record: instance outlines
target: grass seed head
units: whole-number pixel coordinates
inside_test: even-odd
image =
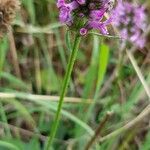
[[[20,4],[19,0],[0,0],[0,37],[2,37],[4,33],[8,32],[9,29],[12,22],[16,15],[16,13],[19,9],[20,8]]]

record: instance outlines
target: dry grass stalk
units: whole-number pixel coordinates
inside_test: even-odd
[[[19,9],[20,8],[20,4],[19,0],[0,0],[0,37],[2,37],[4,33],[8,32],[9,29],[12,22],[16,15],[16,13]]]

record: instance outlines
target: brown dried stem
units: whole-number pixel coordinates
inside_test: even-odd
[[[98,139],[100,136],[101,132],[105,125],[107,121],[108,121],[112,114],[112,112],[107,112],[107,114],[106,115],[100,123],[97,129],[96,130],[94,135],[87,144],[85,148],[85,150],[90,150],[90,149],[93,145]]]

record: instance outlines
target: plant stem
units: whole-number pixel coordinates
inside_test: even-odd
[[[102,130],[106,124],[108,120],[109,120],[112,115],[112,112],[107,112],[107,113],[103,119],[100,123],[98,127],[95,132],[95,133],[91,139],[90,140],[85,147],[85,149],[83,150],[88,150],[92,149],[92,145],[93,147],[94,143],[96,143],[96,142],[100,136]]]
[[[15,73],[18,78],[21,79],[21,71],[20,70],[18,56],[17,51],[15,43],[14,34],[13,36],[12,28],[11,28],[8,34],[8,37],[10,45],[10,53],[12,58],[12,62],[14,66]]]
[[[132,53],[133,52],[131,52],[128,50],[126,50],[127,55],[129,58],[137,74],[139,79],[140,79],[141,82],[148,97],[150,100],[150,90],[148,84],[147,84],[141,71],[137,64],[135,59]]]
[[[77,54],[81,38],[79,35],[76,35],[74,43],[73,49],[71,53],[67,67],[66,73],[64,78],[63,85],[60,97],[58,106],[55,118],[53,128],[52,126],[52,131],[48,139],[47,144],[45,149],[48,150],[50,150],[50,146],[51,146],[57,131],[58,126],[60,118],[61,112],[62,107],[64,99],[67,89],[70,79],[73,68]]]
[[[140,114],[125,125],[109,134],[105,136],[100,139],[100,142],[103,142],[107,140],[115,137],[132,128],[136,125],[144,120],[146,116],[147,117],[150,113],[150,103]]]
[[[59,96],[43,95],[39,95],[26,93],[18,92],[13,93],[9,92],[11,93],[7,92],[9,93],[5,92],[0,92],[0,100],[3,99],[20,99],[35,100],[35,98],[38,102],[38,100],[50,102],[58,102],[59,100]],[[87,104],[91,104],[93,103],[93,99],[85,99],[85,101],[82,100],[82,98],[72,97],[65,97],[64,100],[65,103],[71,103],[75,104],[82,103],[89,105]]]

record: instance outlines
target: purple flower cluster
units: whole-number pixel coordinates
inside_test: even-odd
[[[129,2],[124,2],[121,0],[119,0],[118,3],[117,7],[114,9],[112,14],[113,18],[113,22],[115,26],[119,29],[120,34],[122,38],[129,42],[131,42],[138,46],[138,47],[143,48],[145,44],[145,39],[142,34],[143,34],[143,32],[146,27],[146,17],[145,10],[143,6],[139,6],[133,3]]]
[[[111,23],[112,19],[110,18],[104,21],[102,21],[105,13],[111,10],[114,2],[114,0],[72,0],[67,2],[64,0],[58,0],[57,5],[60,11],[59,17],[61,22],[66,24],[74,29],[79,30],[81,35],[86,35],[88,31],[92,29],[96,29],[100,31],[103,34],[108,34],[108,32],[106,26]]]

